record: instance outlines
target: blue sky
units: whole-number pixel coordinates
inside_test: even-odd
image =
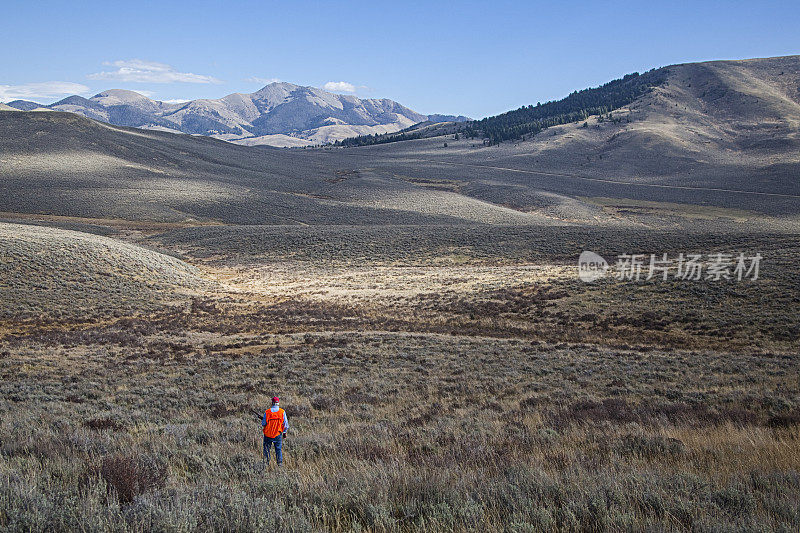
[[[412,2],[191,1],[131,2],[0,1],[0,102],[20,98],[51,102],[73,93],[89,96],[107,88],[133,89],[159,100],[218,98],[233,92],[252,92],[274,79],[350,92],[361,97],[391,98],[419,112],[463,114],[478,118],[536,102],[559,98],[576,89],[594,86],[628,73],[679,62],[800,54],[800,2],[495,2]]]

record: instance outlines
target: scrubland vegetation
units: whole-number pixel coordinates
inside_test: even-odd
[[[137,337],[138,347],[120,343],[26,341],[3,356],[3,440],[0,458],[0,524],[11,530],[94,529],[125,530],[400,530],[505,529],[514,531],[600,529],[798,529],[800,496],[797,359],[789,356],[655,350],[619,350],[593,346],[404,333],[207,336],[197,332],[164,340],[162,332]],[[283,471],[260,463],[258,413],[273,393],[280,393],[292,424]]]
[[[192,294],[159,299],[157,307],[131,302],[124,315],[100,320],[65,315],[45,320],[10,315],[2,323],[0,346],[0,528],[14,531],[101,530],[447,531],[451,530],[562,531],[591,530],[797,530],[800,526],[800,396],[798,288],[790,267],[800,254],[789,236],[661,236],[660,240],[637,234],[560,233],[561,239],[506,228],[500,245],[485,227],[472,233],[396,228],[393,235],[359,229],[327,231],[205,228],[170,232],[147,242],[188,254],[203,279]],[[606,254],[655,250],[760,249],[766,258],[758,282],[669,282],[585,284],[575,279],[574,249],[588,246]],[[261,461],[259,413],[279,394],[292,424],[282,471]],[[94,282],[38,306],[41,316],[68,306],[71,298],[92,298]]]

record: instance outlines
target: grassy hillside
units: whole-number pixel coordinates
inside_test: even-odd
[[[388,224],[453,223],[486,219],[511,223],[516,219],[532,219],[526,215],[451,194],[450,203],[435,202],[432,209],[421,208],[414,194],[428,190],[400,181],[363,175],[344,154],[325,151],[285,150],[243,147],[207,138],[114,127],[66,113],[46,113],[0,112],[0,212],[190,224],[216,222],[243,224]],[[410,196],[418,205],[403,205]]]
[[[796,176],[800,169],[800,92],[800,56],[780,58],[688,64],[669,67],[666,81],[632,103],[609,114],[551,127],[525,140],[484,147],[480,141],[450,135],[347,150],[365,160],[373,159],[378,170],[400,174],[410,181],[451,187],[466,195],[557,219],[607,223],[609,219],[635,221],[650,227],[677,224],[695,206],[751,211],[776,215],[768,224],[775,228],[796,227],[800,195]],[[694,227],[712,228],[715,208],[705,214],[696,212],[700,220]],[[763,217],[744,215],[749,224],[763,222]],[[731,222],[742,216],[729,212]]]
[[[205,283],[195,268],[175,258],[110,238],[78,232],[36,226],[0,223],[0,307],[0,321],[75,321],[86,322],[158,309],[168,303],[187,300],[192,291],[202,288]]]

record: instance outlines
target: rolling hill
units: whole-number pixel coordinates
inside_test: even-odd
[[[55,318],[74,320],[84,320],[116,314],[152,310],[171,302],[186,300],[193,291],[207,285],[197,269],[173,257],[107,237],[72,231],[28,225],[0,223],[0,293],[0,321],[11,318],[25,320]]]
[[[8,219],[23,213],[183,224],[312,225],[451,225],[456,224],[629,226],[717,231],[732,228],[797,231],[800,208],[800,56],[676,65],[654,71],[663,81],[610,111],[549,127],[522,139],[486,146],[479,137],[448,134],[373,146],[295,150],[238,146],[208,138],[112,126],[67,113],[0,112],[0,208]],[[126,95],[97,96],[107,107],[122,98]]]
[[[70,112],[115,125],[210,136],[235,143],[249,145],[300,146],[325,143],[357,135],[393,132],[430,119],[391,100],[385,99],[360,99],[354,96],[336,94],[312,87],[305,87],[283,82],[272,83],[253,93],[235,93],[216,100],[204,99],[178,103],[168,103],[152,100],[136,92],[124,90],[107,90],[87,99],[79,96],[71,96],[46,107],[53,110]],[[18,100],[7,105],[28,112],[41,106],[33,102]],[[431,115],[435,121],[466,120],[466,117]]]
[[[20,100],[13,100],[15,101],[8,102],[7,106],[21,111],[31,111],[43,107],[41,104],[32,101]]]
[[[675,212],[681,205],[712,206],[777,214],[785,221],[797,215],[800,188],[800,56],[673,65],[651,72],[663,81],[621,107],[572,122],[550,126],[536,134],[486,147],[486,137],[465,135],[463,128],[457,141],[458,127],[442,137],[439,126],[415,140],[349,149],[378,160],[378,168],[395,169],[399,160],[409,162],[405,173],[411,181],[434,178],[454,180],[463,193],[528,212],[549,213],[559,218],[590,217],[590,206],[600,206],[604,212],[629,217],[638,213]]]

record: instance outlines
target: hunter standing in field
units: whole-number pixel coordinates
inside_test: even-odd
[[[279,407],[279,399],[277,396],[272,398],[272,404],[271,408],[265,411],[262,421],[263,433],[263,451],[265,460],[268,465],[270,454],[270,449],[274,443],[277,465],[281,466],[283,461],[282,446],[283,437],[286,437],[286,432],[289,428],[288,420],[285,411]]]

